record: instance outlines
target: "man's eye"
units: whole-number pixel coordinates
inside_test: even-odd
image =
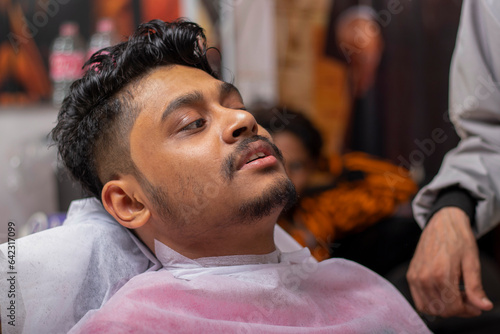
[[[181,129],[181,131],[191,130],[200,128],[204,126],[207,120],[200,118]]]

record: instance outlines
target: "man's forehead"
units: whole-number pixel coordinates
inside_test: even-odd
[[[233,85],[219,80],[202,70],[195,68],[179,65],[173,65],[169,66],[165,66],[155,69],[135,84],[131,91],[132,99],[139,105],[144,107],[149,106],[155,109],[160,108],[165,109],[171,102],[188,95],[197,94],[204,98],[217,97],[228,95],[233,92],[241,96],[237,88]]]
[[[169,96],[176,93],[179,94],[211,85],[216,85],[219,81],[204,71],[196,68],[180,65],[170,65],[168,66],[162,66],[154,69],[138,81],[134,86],[134,94],[135,92],[138,98],[142,95],[147,95],[150,93],[160,91],[169,91]]]

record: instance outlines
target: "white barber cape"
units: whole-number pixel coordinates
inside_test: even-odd
[[[15,297],[9,297],[10,281],[9,269],[7,244],[0,245],[0,313],[3,333],[49,334],[67,333],[89,310],[98,309],[121,287],[131,278],[141,273],[159,270],[162,265],[152,254],[130,231],[118,224],[114,218],[106,212],[100,202],[95,197],[82,200],[74,201],[69,208],[67,219],[62,226],[24,237],[16,240],[15,252]],[[283,251],[295,250],[300,246],[281,229],[277,228],[275,232],[276,245]],[[13,300],[15,309],[12,317],[6,308]],[[15,326],[8,324],[14,320]]]
[[[428,329],[409,304],[396,289],[381,277],[356,263],[341,259],[331,259],[318,263],[313,260],[307,248],[287,253],[275,252],[265,255],[251,255],[212,257],[193,260],[185,257],[156,240],[155,253],[163,265],[163,269],[138,275],[125,284],[100,310],[91,311],[71,330],[70,334],[83,333],[215,333],[343,333],[429,333]]]

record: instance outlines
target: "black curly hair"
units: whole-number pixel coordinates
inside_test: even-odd
[[[84,65],[87,69],[83,77],[71,85],[69,94],[64,100],[58,116],[57,124],[50,134],[57,146],[60,157],[73,178],[80,182],[86,191],[100,199],[103,185],[110,180],[114,179],[120,174],[132,174],[142,179],[130,156],[128,136],[141,107],[133,102],[132,88],[141,79],[157,67],[172,65],[182,65],[201,69],[218,80],[218,74],[213,71],[207,60],[206,53],[206,38],[202,28],[195,23],[182,20],[167,22],[153,20],[139,26],[133,35],[125,42],[97,51]]]

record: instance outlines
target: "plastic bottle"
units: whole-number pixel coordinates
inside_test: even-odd
[[[50,64],[50,74],[53,84],[53,101],[54,105],[60,105],[67,94],[70,86],[73,81],[81,77],[83,73],[82,67],[85,60],[85,46],[82,39],[79,34],[79,26],[73,22],[65,22],[60,27],[59,36],[54,40],[49,60]]]
[[[112,20],[108,18],[103,18],[98,21],[96,31],[91,37],[87,54],[87,58],[91,58],[92,54],[98,51],[103,48],[110,46],[118,42],[116,35],[115,30],[114,24]]]

